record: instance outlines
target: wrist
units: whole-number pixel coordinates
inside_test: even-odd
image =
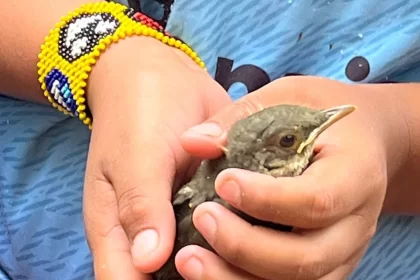
[[[149,63],[154,61],[158,64],[161,59],[158,54],[164,52],[168,52],[172,51],[170,48],[151,38],[139,36],[130,38],[120,41],[119,43],[110,45],[102,54],[93,68],[87,84],[87,102],[92,115],[95,119],[102,114],[108,112],[113,105],[117,100],[120,102],[128,99],[121,92],[130,92],[129,87],[136,88],[131,84],[138,81],[137,76],[141,76],[143,71],[151,70]]]
[[[166,45],[156,39],[143,36],[135,36],[111,45],[101,56],[93,68],[88,81],[87,96],[88,105],[94,119],[105,117],[104,115],[113,115],[109,113],[129,108],[135,98],[140,96],[138,92],[133,92],[133,89],[140,89],[145,82],[160,82],[160,78],[165,71],[176,71],[180,65],[186,66],[201,72],[204,70],[181,50]],[[130,94],[129,97],[124,94]]]
[[[99,97],[92,94],[91,108],[89,108],[87,98],[88,81],[91,72],[106,49],[126,38],[136,36],[153,38],[162,43],[184,52],[198,65],[204,69],[204,64],[194,51],[186,44],[164,31],[162,27],[146,16],[135,12],[123,5],[110,2],[102,2],[100,3],[90,3],[82,6],[62,18],[50,32],[41,48],[38,65],[39,81],[46,97],[53,106],[63,113],[78,117],[85,124],[92,128],[92,113],[89,109],[99,112],[103,109],[96,110],[97,107],[101,108],[103,94],[93,86],[92,93],[97,92]],[[112,65],[103,63],[108,75],[110,69],[107,65],[121,69],[116,65],[133,63],[127,60],[127,54],[135,53],[135,48],[129,52],[123,53],[118,56],[118,60]],[[106,82],[98,80],[97,84]],[[113,61],[108,59],[104,61]]]

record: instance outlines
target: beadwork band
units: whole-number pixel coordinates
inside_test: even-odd
[[[65,16],[50,32],[41,48],[39,56],[38,69],[39,81],[45,96],[53,106],[63,113],[77,117],[91,128],[92,124],[92,118],[86,102],[86,87],[89,74],[101,54],[109,45],[127,37],[136,35],[153,37],[168,45],[179,49],[191,57],[200,67],[205,68],[205,65],[193,50],[183,42],[164,31],[162,27],[151,19],[141,13],[134,13],[132,9],[118,3],[104,2],[84,4],[79,8]]]

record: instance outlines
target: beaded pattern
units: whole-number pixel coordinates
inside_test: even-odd
[[[70,89],[70,84],[67,77],[56,68],[52,68],[54,69],[45,77],[45,82],[50,96],[63,107],[74,115],[78,116],[77,107],[76,101],[74,99],[72,93]]]
[[[188,55],[201,67],[205,69],[205,65],[193,50],[181,40],[170,35],[158,24],[148,17],[120,4],[112,2],[102,2],[85,4],[78,9],[62,18],[50,32],[41,48],[39,56],[38,69],[39,81],[46,97],[53,106],[63,113],[78,117],[82,121],[91,128],[92,124],[92,117],[87,107],[85,91],[89,74],[100,55],[109,45],[127,37],[135,35],[153,37],[168,45],[179,49]]]
[[[80,58],[80,57],[93,51],[93,48],[98,44],[100,39],[113,34],[120,25],[120,22],[110,13],[99,13],[91,14],[85,13],[71,19],[71,21],[61,28],[59,35],[58,50],[60,55],[70,63]]]
[[[185,42],[181,39],[173,35],[172,35],[168,32],[158,23],[149,17],[139,12],[136,12],[133,16],[132,18],[138,22],[139,22],[147,26],[156,30],[161,33],[162,33],[166,36],[171,37],[184,43]]]
[[[159,31],[159,32],[163,33],[168,36],[172,36],[169,33],[164,30],[164,28],[152,19],[145,15],[138,12],[133,15],[133,19],[147,26]]]

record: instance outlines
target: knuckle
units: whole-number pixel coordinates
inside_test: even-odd
[[[132,187],[122,192],[118,198],[117,202],[119,207],[119,217],[121,224],[125,227],[129,227],[133,222],[137,222],[141,223],[147,213],[148,208],[147,204],[147,200],[142,193],[138,191],[136,187]]]
[[[377,221],[375,224],[369,227],[365,234],[366,235],[365,238],[367,242],[371,240],[375,235],[377,230]]]
[[[90,159],[88,157],[88,162],[85,175],[84,182],[85,180],[85,185],[92,186],[105,183],[113,185],[113,170],[115,170],[118,165],[116,157],[111,155],[103,155],[99,160],[94,158]]]
[[[311,205],[309,209],[309,220],[308,222],[310,226],[316,226],[324,225],[334,213],[336,208],[336,202],[334,197],[331,193],[320,192],[313,195],[311,199]]]
[[[108,181],[95,175],[87,177],[84,188],[83,203],[83,214],[85,226],[88,235],[100,236],[101,237],[106,237],[110,227],[118,223],[116,223],[114,218],[118,212],[117,200],[115,198],[115,193]]]
[[[325,274],[326,270],[326,262],[327,258],[325,254],[320,248],[314,248],[314,250],[311,250],[303,256],[299,265],[297,274],[296,279],[299,280],[311,280],[318,279]]]
[[[250,95],[246,98],[242,99],[236,103],[235,103],[239,110],[236,111],[243,113],[243,116],[239,116],[242,118],[250,115],[260,111],[264,109],[263,103],[258,95]]]
[[[84,177],[84,184],[86,185],[93,186],[89,188],[97,188],[97,185],[104,183],[110,183],[108,179],[104,174],[101,169],[98,170],[87,167],[86,169],[86,173]]]

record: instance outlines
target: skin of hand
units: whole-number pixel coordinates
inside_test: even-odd
[[[173,180],[177,184],[192,164],[191,158],[179,148],[179,135],[183,129],[202,121],[230,102],[225,92],[180,52],[161,51],[163,46],[139,39],[131,38],[110,47],[102,56],[91,75],[89,103],[95,116],[85,188],[85,214],[87,234],[94,258],[96,279],[147,279],[135,269],[131,259],[130,242],[136,230],[156,226],[161,235],[157,252],[135,264],[140,271],[147,272],[155,270],[170,253],[174,233],[172,212],[169,207],[170,185]],[[271,104],[294,102],[321,106],[352,103],[355,98],[363,110],[359,110],[359,124],[375,135],[381,134],[385,146],[396,145],[387,155],[388,188],[383,211],[395,213],[420,213],[418,200],[420,190],[417,186],[418,178],[413,178],[412,174],[420,174],[420,141],[411,141],[409,162],[404,167],[405,172],[399,172],[405,156],[401,149],[406,147],[407,137],[402,118],[393,111],[403,112],[408,118],[411,138],[420,140],[419,84],[347,86],[328,81],[305,77],[296,80],[290,78],[274,83],[243,99],[228,110],[214,117],[223,127],[208,124],[204,132],[208,136],[184,136],[184,146],[191,154],[205,158],[217,157],[221,151],[211,143],[223,142],[226,136],[225,132],[233,121]],[[2,2],[0,33],[3,37],[0,41],[0,92],[15,98],[47,104],[37,80],[36,65],[40,46],[49,29],[66,13],[85,3],[100,0],[63,0],[58,2],[50,0],[22,0]],[[349,128],[336,128],[317,142],[321,152],[313,175],[309,173],[300,179],[275,181],[285,193],[284,200],[293,201],[293,188],[316,175],[317,166],[322,170],[322,162],[335,159],[334,149],[349,144],[334,141],[349,135],[359,137],[353,130],[348,119]],[[198,261],[202,261],[206,277],[229,275],[234,278],[244,274],[243,279],[254,277],[235,266],[197,248],[188,247],[181,255],[178,262],[184,272],[186,259],[194,253]],[[316,192],[323,184],[327,194],[333,195],[332,181],[335,177],[331,175],[309,184],[308,197],[314,201],[314,214],[319,213],[319,204],[329,199]],[[305,252],[294,266],[305,268],[316,255]],[[268,204],[263,193],[249,207]],[[229,237],[218,232],[215,240],[222,245]],[[302,213],[304,206],[296,212],[285,212],[280,218]],[[366,148],[363,141],[356,149],[358,157]],[[239,253],[239,239],[228,248]],[[293,275],[292,263],[287,261],[283,263]],[[366,168],[371,167],[379,159],[369,159]],[[196,216],[208,209],[208,204],[201,207]],[[150,202],[149,197],[162,203],[158,206]],[[237,221],[231,215],[221,221]],[[383,125],[393,126],[388,134]],[[219,180],[218,191],[222,190],[223,180]],[[366,170],[357,167],[356,171],[365,174]],[[168,126],[180,120],[182,125]],[[252,253],[254,263],[259,254]],[[243,189],[244,195],[253,190]],[[221,178],[233,173],[227,171]],[[286,188],[282,182],[291,183]],[[397,109],[404,101],[403,109]],[[314,264],[313,269],[323,267]],[[398,140],[394,135],[403,135]],[[275,253],[274,246],[269,255]],[[357,214],[364,208],[358,207]],[[338,187],[344,183],[338,180]],[[347,166],[351,161],[343,161]],[[124,227],[130,235],[128,239]],[[330,166],[326,173],[331,174]],[[310,236],[303,240],[312,240]]]
[[[252,226],[217,203],[207,201],[196,208],[193,217],[194,224],[218,254],[194,245],[183,247],[175,258],[177,268],[184,278],[189,280],[218,279],[276,279],[335,280],[347,278],[355,268],[364,254],[376,230],[378,217],[381,212],[387,189],[393,187],[389,184],[407,165],[409,146],[408,126],[398,104],[397,92],[384,85],[350,85],[322,78],[308,77],[287,77],[275,81],[248,95],[217,113],[202,125],[191,128],[182,137],[183,146],[189,153],[202,157],[212,158],[220,155],[219,146],[226,142],[226,132],[237,119],[247,116],[266,107],[282,103],[303,105],[315,108],[324,108],[345,104],[353,104],[359,106],[356,111],[324,132],[315,143],[316,161],[300,176],[292,178],[274,178],[270,176],[238,169],[228,169],[220,173],[216,180],[215,186],[218,194],[236,208],[254,217],[264,220],[294,226],[294,230],[290,233]],[[221,134],[214,136],[218,128]],[[211,133],[206,132],[211,127]]]
[[[95,279],[147,279],[139,271],[146,273],[153,271],[163,264],[171,252],[175,233],[173,212],[170,202],[172,185],[178,185],[190,168],[194,170],[192,158],[180,146],[180,134],[188,128],[203,121],[222,107],[231,102],[226,92],[185,54],[150,38],[140,37],[131,37],[109,46],[92,69],[88,84],[87,98],[94,120],[87,165],[84,193],[84,216],[88,241],[93,254]],[[0,10],[0,33],[3,37],[0,41],[0,92],[14,98],[48,104],[38,81],[37,65],[40,47],[49,31],[64,15],[85,3],[99,2],[101,0],[36,0],[4,1]],[[146,239],[143,244],[136,236],[141,231]],[[158,236],[154,235],[152,229],[157,230]],[[133,263],[131,251],[135,259]]]
[[[231,102],[226,91],[182,52],[166,46],[156,40],[143,37],[133,37],[110,47],[101,57],[91,74],[88,92],[88,100],[93,116],[93,125],[85,179],[84,196],[84,215],[88,241],[93,254],[95,274],[96,279],[149,279],[138,272],[149,273],[159,268],[169,256],[173,246],[175,230],[175,221],[171,200],[172,186],[181,184],[187,173],[195,168],[192,159],[183,149],[180,143],[180,136],[188,128],[202,122],[221,108]]]

